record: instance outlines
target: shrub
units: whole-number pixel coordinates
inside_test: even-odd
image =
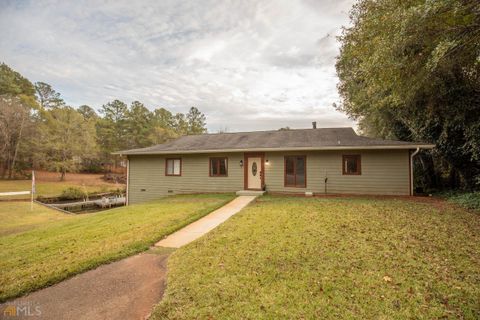
[[[467,193],[452,195],[448,197],[448,201],[451,202],[455,203],[459,205],[468,209],[480,210],[480,192],[473,192],[471,193]]]
[[[87,193],[80,188],[74,187],[70,187],[62,191],[62,193],[59,198],[61,199],[59,200],[73,200],[82,199],[86,197],[87,197]]]
[[[111,193],[115,196],[120,196],[124,195],[124,191],[119,188],[115,189],[117,190],[111,190]]]
[[[92,164],[88,164],[90,165],[85,165],[81,170],[82,173],[92,173],[96,174],[105,172],[104,171],[104,168],[100,165]]]

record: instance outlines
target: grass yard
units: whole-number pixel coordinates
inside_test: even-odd
[[[49,225],[50,222],[72,219],[73,216],[56,211],[34,203],[32,212],[30,202],[22,202],[18,201],[12,202],[2,201],[0,204],[0,237],[13,234],[19,233],[24,231]]]
[[[408,200],[361,198],[309,198],[264,196],[204,237],[178,250],[170,257],[167,291],[161,303],[156,308],[151,319],[422,319],[480,319],[480,215],[439,201],[416,202]]]
[[[102,174],[89,174],[67,173],[65,181],[59,181],[59,174],[55,173],[39,171],[40,172],[36,172],[36,195],[48,197],[61,195],[62,191],[70,187],[79,187],[88,192],[88,193],[97,192],[107,192],[111,190],[123,189],[126,185],[110,183],[102,180]],[[27,191],[31,191],[31,180],[0,180],[0,192]],[[0,200],[17,199],[29,199],[31,195],[20,195],[16,196],[0,197]]]
[[[68,277],[95,267],[145,250],[161,238],[196,220],[233,199],[233,194],[216,194],[214,195],[193,195],[173,196],[149,203],[117,208],[96,213],[60,218],[57,212],[39,207],[38,216],[24,209],[25,203],[13,202],[11,207],[0,206],[2,217],[12,215],[2,227],[3,236],[0,236],[0,302],[58,282]],[[19,233],[18,228],[26,225],[32,229]],[[16,210],[15,205],[20,206]]]

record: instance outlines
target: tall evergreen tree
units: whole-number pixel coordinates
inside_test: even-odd
[[[156,127],[168,128],[172,129],[174,125],[174,121],[172,113],[164,108],[158,108],[153,111],[152,117],[153,125]]]
[[[174,117],[171,112],[163,108],[158,108],[153,111],[152,116],[152,129],[149,136],[149,140],[152,145],[164,143],[174,138],[178,137],[179,133],[176,132],[174,128]]]
[[[188,123],[186,119],[185,114],[181,113],[176,113],[173,117],[173,122],[172,126],[175,132],[179,135],[184,135],[188,134]]]
[[[143,104],[138,101],[134,101],[131,105],[130,109],[127,113],[126,122],[127,120],[128,140],[128,148],[137,148],[149,146],[151,143],[149,139],[153,128],[152,123],[152,114]]]
[[[99,113],[103,116],[97,123],[97,134],[98,142],[101,147],[104,158],[109,159],[111,158],[111,152],[122,150],[128,148],[128,129],[127,125],[128,107],[125,103],[119,100],[114,100],[102,106]]]
[[[204,114],[199,111],[196,107],[191,107],[189,111],[186,116],[187,126],[188,124],[187,134],[201,134],[206,132],[207,131],[206,126],[206,118]]]
[[[60,93],[56,92],[49,84],[42,82],[35,82],[35,88],[38,101],[41,107],[45,109],[60,108],[65,106],[65,101],[61,98]]]

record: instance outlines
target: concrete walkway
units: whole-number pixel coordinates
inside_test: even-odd
[[[257,197],[255,196],[239,196],[224,206],[214,211],[206,216],[170,235],[155,244],[155,246],[162,247],[178,248],[193,241],[207,233],[241,210]]]

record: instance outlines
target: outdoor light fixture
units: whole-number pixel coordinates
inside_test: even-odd
[[[266,159],[265,162],[266,165],[269,165],[270,164],[268,159]]]
[[[239,161],[240,167],[243,167],[243,160],[241,160]]]

